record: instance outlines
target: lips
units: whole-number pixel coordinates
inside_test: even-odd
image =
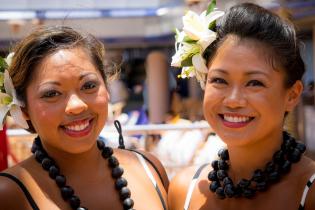
[[[93,119],[84,119],[82,120],[77,120],[62,126],[61,127],[67,135],[71,136],[72,137],[81,137],[87,135],[91,131],[92,127],[92,125]]]
[[[249,124],[254,118],[254,117],[247,116],[243,115],[229,114],[219,114],[220,118],[223,120],[223,124],[227,127],[232,128],[240,128],[245,126]]]

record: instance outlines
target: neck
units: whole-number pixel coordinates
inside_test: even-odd
[[[238,181],[243,178],[248,179],[252,178],[253,172],[257,169],[264,169],[267,163],[272,160],[273,155],[276,151],[280,149],[283,139],[282,132],[269,135],[269,136],[259,140],[252,144],[244,146],[228,146],[229,155],[230,159],[230,167],[229,172],[230,176],[234,181]]]
[[[103,160],[101,155],[101,151],[97,148],[96,142],[95,140],[95,144],[88,150],[81,153],[75,154],[66,152],[55,148],[44,146],[45,149],[51,158],[53,158],[59,167],[62,173],[63,174],[68,177],[75,176],[79,174],[82,176],[86,173],[88,174],[92,171],[93,171],[93,175],[96,175],[102,172],[104,168],[101,166],[104,166],[104,160]]]

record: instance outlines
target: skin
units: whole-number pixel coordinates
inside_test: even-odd
[[[53,157],[58,164],[62,173],[67,177],[67,184],[75,189],[75,194],[80,197],[82,205],[92,209],[122,209],[122,205],[117,191],[114,186],[114,181],[111,177],[111,170],[97,148],[96,140],[107,119],[108,93],[104,82],[99,71],[94,66],[83,49],[79,48],[60,50],[45,58],[37,68],[33,79],[27,89],[27,105],[24,111],[25,117],[31,121],[41,139],[44,146],[49,155]],[[40,209],[61,209],[65,210],[70,209],[70,205],[64,201],[60,195],[60,191],[55,183],[35,160],[32,156],[21,163],[5,171],[18,177],[25,185]],[[124,176],[128,181],[128,185],[135,203],[134,209],[163,209],[156,191],[134,153],[124,150],[115,150],[114,153],[124,170]],[[14,182],[0,176],[0,209],[31,209],[24,195]],[[156,180],[165,200],[168,183],[167,177],[164,169],[158,160],[150,154],[144,154],[156,164],[163,177],[166,189],[164,189],[162,182],[153,168],[149,163],[148,166]],[[73,131],[76,126],[81,126],[82,131]]]
[[[205,117],[212,128],[227,145],[230,157],[229,177],[236,183],[242,178],[250,179],[254,171],[259,168],[263,169],[266,163],[271,160],[273,153],[279,149],[282,142],[282,130],[285,112],[291,112],[298,102],[303,88],[301,81],[297,81],[291,88],[284,88],[285,72],[280,68],[274,69],[268,59],[268,48],[257,41],[246,39],[241,40],[237,37],[231,35],[221,45],[209,65],[208,79],[204,97],[204,111]],[[267,191],[259,193],[252,199],[236,198],[220,200],[209,189],[210,182],[207,178],[208,173],[212,170],[210,164],[203,170],[195,187],[189,209],[240,209],[244,210],[251,209],[283,209],[290,210],[297,209],[305,186],[307,181],[315,171],[315,166],[312,160],[304,156],[299,163],[293,164],[290,173],[281,178],[280,182],[270,187]],[[196,171],[196,167],[191,167],[178,174],[171,182],[169,192],[169,205],[172,210],[182,210],[190,182]],[[314,209],[315,203],[314,186],[309,192],[306,202],[306,209]]]

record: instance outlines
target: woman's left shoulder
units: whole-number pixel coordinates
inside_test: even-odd
[[[164,188],[166,191],[167,192],[168,191],[169,181],[166,171],[164,167],[158,158],[154,155],[149,152],[141,150],[121,150],[122,154],[121,155],[125,156],[128,158],[134,158],[136,154],[137,155],[138,155],[144,159],[151,170],[152,173],[157,175],[160,178]]]
[[[301,160],[301,164],[299,164],[299,170],[297,171],[301,171],[297,175],[300,181],[300,185],[304,188],[301,200],[301,203],[304,204],[304,209],[307,210],[315,209],[315,161],[309,158],[304,156]]]

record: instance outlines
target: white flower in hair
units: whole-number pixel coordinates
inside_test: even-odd
[[[17,98],[16,91],[8,71],[6,70],[5,69],[4,73],[0,73],[0,81],[2,89],[0,93],[0,128],[2,131],[3,127],[4,120],[8,112],[10,112],[11,117],[13,118],[16,124],[17,124],[23,128],[28,128],[28,125],[25,119],[24,119],[21,107],[24,107],[24,103],[18,100]],[[6,64],[10,64],[12,59],[13,55],[11,52],[8,57],[4,60],[8,63]]]
[[[175,48],[176,52],[172,59],[171,65],[175,67],[182,67],[182,71],[179,77],[184,78],[195,77],[199,81],[202,88],[204,89],[206,75],[208,70],[206,65],[206,61],[202,56],[207,47],[216,39],[216,32],[210,30],[215,27],[215,21],[219,18],[224,15],[224,11],[219,11],[215,9],[216,1],[214,0],[209,4],[207,11],[205,11],[199,15],[192,11],[188,11],[183,18],[183,31],[178,31],[176,28],[176,39]]]

